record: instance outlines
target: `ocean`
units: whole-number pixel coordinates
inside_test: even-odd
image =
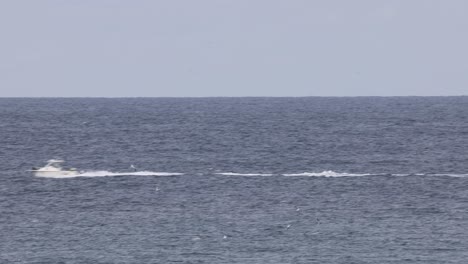
[[[0,263],[226,263],[253,264],[314,263],[350,264],[371,263],[388,264],[468,263],[468,97],[376,97],[224,98],[0,98]],[[48,159],[64,159],[67,165],[78,169],[80,174],[39,177],[27,170],[44,165]]]

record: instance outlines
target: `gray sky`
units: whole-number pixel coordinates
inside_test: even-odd
[[[468,1],[464,0],[209,0],[98,0],[48,0],[34,1],[1,0],[0,5],[0,97],[21,96],[97,96],[112,97],[131,96],[313,96],[468,95]]]

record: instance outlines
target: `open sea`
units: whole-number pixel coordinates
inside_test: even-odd
[[[0,263],[66,264],[71,263],[120,263],[299,264],[417,264],[468,263],[468,97],[462,97],[245,98],[0,98]],[[67,165],[82,171],[76,176],[56,175],[47,178],[34,176],[29,170],[54,158],[64,159]]]

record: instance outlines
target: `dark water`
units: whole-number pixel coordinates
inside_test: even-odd
[[[128,99],[0,99],[0,263],[332,263],[468,263],[468,97],[370,98],[268,98]],[[70,165],[87,171],[81,177],[65,178],[36,177],[25,171],[52,158],[63,158]],[[130,172],[129,165],[134,164],[139,171]],[[145,171],[152,176],[140,176]]]

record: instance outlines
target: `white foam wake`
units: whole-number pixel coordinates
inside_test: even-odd
[[[364,174],[346,173],[340,173],[329,170],[330,171],[316,172],[309,172],[290,174],[281,174],[284,176],[299,176],[318,177],[349,177],[364,176],[375,175],[373,174],[367,174],[369,173]]]
[[[261,173],[236,173],[230,172],[227,172],[223,173],[214,173],[218,175],[231,176],[271,176],[274,174],[270,174],[266,173],[267,174]]]
[[[330,171],[316,172],[309,172],[290,174],[280,174],[286,176],[292,176],[315,177],[351,177],[374,176],[391,176],[400,177],[421,176],[425,176],[429,177],[433,176],[438,177],[457,177],[459,178],[468,177],[468,174],[455,174],[447,173],[443,174],[439,173],[438,174],[434,173],[381,173],[342,173],[336,172],[329,170]]]
[[[427,174],[421,173],[409,173],[403,174],[405,173],[401,174],[402,173],[395,174],[396,173],[392,174],[389,175],[393,176],[401,177],[414,176],[427,176]]]
[[[460,178],[464,177],[468,177],[468,174],[430,174],[427,176],[441,176],[456,177]]]
[[[37,177],[52,178],[65,178],[86,177],[96,177],[117,176],[172,176],[183,175],[183,173],[158,172],[147,171],[125,172],[121,172],[101,171],[86,171],[82,172],[78,173],[80,174],[72,175],[59,175],[61,174],[43,176],[39,176]]]
[[[383,176],[406,177],[416,176],[439,177],[454,177],[461,178],[468,177],[468,174],[440,173],[401,173],[403,174],[395,173],[349,173],[337,172],[330,170],[327,171],[317,172],[289,173],[280,174],[264,173],[243,173],[225,172],[213,173],[217,175],[230,176],[272,176],[303,177],[351,177],[374,176]],[[59,173],[55,174],[37,176],[35,177],[50,178],[69,178],[84,177],[129,176],[172,176],[185,175],[185,173],[163,172],[146,171],[126,172],[114,172],[101,170],[99,171],[84,171],[74,175],[60,175]],[[199,173],[196,175],[204,175],[204,173]]]

